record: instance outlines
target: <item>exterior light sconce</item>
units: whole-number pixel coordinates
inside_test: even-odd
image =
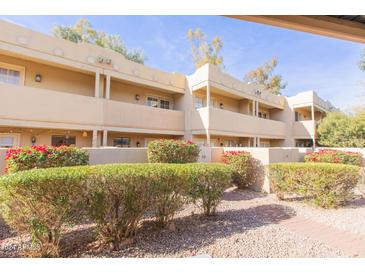
[[[88,135],[86,131],[85,131],[82,133],[82,137],[87,137]]]
[[[220,105],[220,109],[224,109],[224,104],[222,103],[220,103],[219,107]]]
[[[35,77],[35,82],[41,82],[42,81],[42,77],[41,74],[36,74]]]
[[[31,140],[32,145],[36,145],[35,144],[37,140],[35,136],[33,136],[32,135]]]
[[[136,143],[136,147],[139,147],[140,146],[140,142],[138,140]]]
[[[104,58],[102,57],[98,57],[98,61],[99,63],[103,63],[104,62]]]
[[[256,90],[256,92],[255,92],[257,95],[261,95],[262,92],[260,90]]]
[[[135,95],[135,100],[138,101],[140,100],[140,95],[138,94]]]

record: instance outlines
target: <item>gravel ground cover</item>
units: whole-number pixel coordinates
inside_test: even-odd
[[[218,208],[217,215],[212,217],[204,217],[196,206],[190,205],[180,212],[168,229],[159,230],[151,220],[144,220],[136,237],[131,241],[126,241],[120,249],[116,250],[101,249],[95,239],[94,224],[86,223],[67,228],[67,234],[61,243],[63,257],[189,257],[202,254],[206,254],[213,257],[344,257],[340,250],[334,250],[322,243],[292,232],[278,223],[297,215],[356,233],[364,233],[365,202],[359,198],[343,209],[331,210],[324,210],[307,205],[301,202],[288,202],[278,201],[274,195],[268,195],[248,190],[238,190],[231,188],[226,191],[223,201]],[[29,244],[29,239],[13,234],[5,224],[0,219],[0,257],[15,257],[23,255],[19,252],[23,244]]]

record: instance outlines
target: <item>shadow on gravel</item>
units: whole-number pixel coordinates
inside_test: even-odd
[[[193,215],[175,219],[174,223],[176,228],[175,230],[158,230],[153,222],[149,221],[145,221],[134,240],[132,245],[123,249],[91,255],[95,256],[122,257],[136,256],[134,251],[143,256],[150,254],[157,256],[175,255],[173,254],[184,251],[189,251],[193,252],[198,248],[212,244],[219,239],[224,238],[243,233],[268,225],[277,223],[295,216],[295,212],[290,208],[282,205],[274,204],[267,204],[246,209],[236,210],[229,210],[222,212],[218,212],[216,216],[208,217],[201,215]]]
[[[15,234],[11,229],[5,222],[1,216],[0,217],[0,241],[5,239],[8,238],[15,236]]]
[[[253,191],[249,189],[239,189],[235,187],[229,189],[224,193],[223,200],[226,201],[241,201],[250,200],[258,198],[263,198],[267,196],[267,194],[265,193],[254,191]]]

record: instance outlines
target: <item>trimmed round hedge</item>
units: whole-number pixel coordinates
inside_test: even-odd
[[[285,194],[295,194],[312,201],[317,205],[326,208],[336,207],[340,206],[353,197],[353,191],[355,187],[359,182],[360,178],[360,170],[359,166],[327,163],[277,163],[269,165],[269,177],[273,190],[280,199],[283,199]]]

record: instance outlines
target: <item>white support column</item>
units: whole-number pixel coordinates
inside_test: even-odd
[[[101,73],[97,72],[95,74],[95,96],[96,98],[100,98],[100,74]]]
[[[106,85],[105,98],[109,100],[110,98],[110,83],[111,79],[110,75],[106,75]]]
[[[108,145],[108,141],[107,143],[108,137],[108,131],[107,130],[103,130],[103,142],[102,140],[103,143],[102,144],[104,147]]]
[[[257,146],[256,137],[253,137],[253,147],[256,147]]]
[[[258,117],[259,107],[259,103],[260,102],[256,101],[256,115],[254,116]]]
[[[208,109],[207,116],[207,125],[206,130],[207,146],[210,147],[211,145],[211,141],[209,129],[210,125],[210,110],[211,92],[210,85],[208,82],[207,87],[207,111]]]
[[[255,114],[256,110],[255,112],[256,104],[254,100],[252,102],[252,116],[256,116]]]
[[[313,141],[313,149],[316,145],[316,124],[315,117],[314,106],[312,103],[311,107],[311,111],[313,126],[314,129],[312,141]]]
[[[260,137],[257,137],[257,147],[260,147]]]
[[[94,148],[98,146],[97,144],[98,138],[97,130],[93,130],[92,135],[92,147],[94,147]]]

